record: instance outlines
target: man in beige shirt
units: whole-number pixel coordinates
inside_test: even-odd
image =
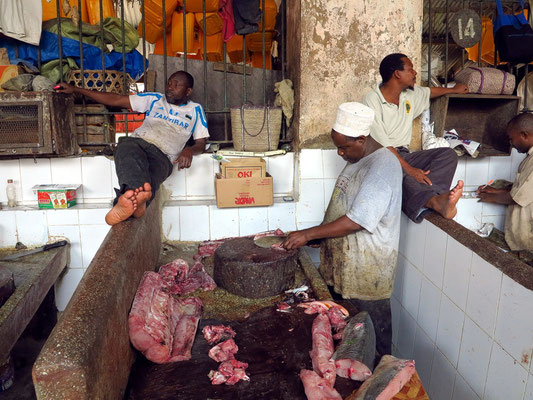
[[[395,53],[385,57],[380,64],[379,70],[383,82],[365,97],[364,103],[375,111],[375,118],[370,135],[383,146],[388,148],[398,159],[403,169],[402,204],[402,211],[415,222],[421,222],[428,209],[434,210],[445,218],[452,219],[457,212],[456,205],[462,193],[463,182],[459,181],[451,191],[450,188],[457,164],[457,155],[451,148],[441,148],[410,152],[408,148],[411,141],[413,119],[417,117],[430,106],[430,99],[450,93],[468,93],[467,85],[459,84],[452,88],[432,87],[421,87],[415,85],[417,74],[410,59],[405,54]]]
[[[478,188],[478,196],[481,202],[485,202],[508,205],[505,223],[505,239],[511,250],[528,250],[533,251],[533,115],[525,113],[514,117],[507,125],[507,134],[513,147],[520,153],[528,153],[520,165],[512,187],[504,189],[496,189],[489,186]]]

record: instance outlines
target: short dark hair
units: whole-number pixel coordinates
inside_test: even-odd
[[[404,71],[404,63],[402,59],[408,57],[404,54],[400,53],[394,53],[388,55],[381,61],[379,69],[380,74],[382,78],[383,83],[388,82],[391,78],[396,70]]]
[[[178,77],[185,79],[186,82],[188,87],[192,89],[194,85],[194,79],[192,75],[185,71],[181,70],[173,73],[169,78],[170,79],[180,76]]]
[[[524,132],[528,133],[533,134],[533,114],[525,112],[517,115],[511,119],[507,125],[507,129],[510,131],[515,130],[519,130],[520,132]]]

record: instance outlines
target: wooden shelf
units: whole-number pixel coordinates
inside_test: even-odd
[[[512,147],[506,133],[506,128],[508,121],[518,113],[519,97],[510,95],[453,94],[449,94],[432,100],[431,105],[431,120],[434,124],[434,132],[436,136],[442,137],[445,130],[455,129],[461,137],[481,143],[479,150],[479,156],[507,156],[511,154]]]

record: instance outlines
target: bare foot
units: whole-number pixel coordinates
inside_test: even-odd
[[[141,217],[145,214],[146,210],[146,202],[151,199],[152,194],[151,190],[151,186],[147,181],[143,186],[135,190],[135,196],[137,200],[137,208],[133,214],[134,217],[137,218]]]
[[[459,180],[454,188],[449,192],[434,196],[427,202],[426,206],[434,210],[440,214],[446,219],[450,219],[454,218],[457,213],[457,209],[456,205],[458,201],[461,197],[463,191],[464,183],[462,180]]]
[[[106,223],[110,225],[114,225],[127,219],[132,215],[133,215],[137,208],[137,199],[135,198],[135,194],[133,190],[128,190],[120,196],[117,203],[113,207],[107,214],[105,218]]]

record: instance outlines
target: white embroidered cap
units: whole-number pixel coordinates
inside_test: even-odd
[[[370,128],[374,120],[374,111],[366,105],[356,102],[349,102],[338,105],[337,115],[333,130],[346,136],[354,137],[363,136],[368,136],[370,133]]]

